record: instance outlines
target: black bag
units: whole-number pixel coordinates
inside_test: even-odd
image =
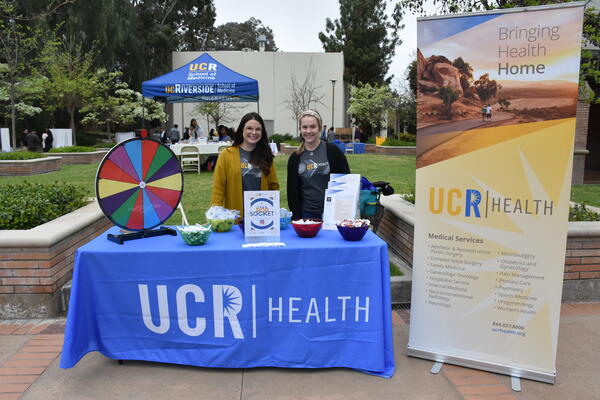
[[[376,182],[372,182],[372,183],[375,187],[379,188],[381,192],[384,196],[388,196],[393,194],[395,189],[391,186],[390,186],[389,182],[378,181]]]

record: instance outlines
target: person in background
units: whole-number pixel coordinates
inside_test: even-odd
[[[193,140],[197,140],[201,142],[206,142],[206,138],[204,135],[204,130],[198,123],[194,117],[190,122],[190,136]]]
[[[335,133],[334,128],[333,126],[329,128],[327,135],[327,142],[333,142],[335,139]]]
[[[41,150],[40,143],[40,138],[37,133],[36,131],[32,130],[27,135],[26,141],[27,143],[27,150],[31,152],[38,152]]]
[[[160,139],[161,143],[165,144],[169,142],[170,141],[169,136],[169,132],[164,129],[161,129],[160,135]]]
[[[327,125],[323,125],[323,128],[321,132],[321,140],[327,141],[328,137],[327,139],[328,134],[327,129]]]
[[[190,138],[190,131],[188,127],[186,127],[183,134],[182,139],[184,143],[187,143]]]
[[[49,151],[53,146],[53,135],[51,131],[47,128],[45,128],[43,133],[42,136],[42,147],[44,152],[49,152]]]
[[[310,218],[322,218],[325,192],[328,185],[330,173],[351,173],[346,157],[334,143],[321,141],[320,136],[322,128],[322,119],[316,111],[306,110],[300,115],[299,122],[300,134],[303,141],[296,152],[292,153],[289,158],[287,168],[288,173],[287,192],[289,209],[293,214],[291,219]]]
[[[212,130],[209,133],[209,140],[214,141],[212,142],[217,142],[221,139],[218,133],[214,129],[210,129]]]
[[[173,129],[172,127],[169,131],[169,137],[172,144],[175,144],[179,141],[180,137],[180,133],[178,129],[178,124],[174,124]]]
[[[29,133],[29,131],[28,129],[24,129],[21,135],[20,139],[22,147],[26,147],[27,145],[27,137]]]
[[[357,142],[362,142],[362,139],[363,133],[359,126],[357,126],[355,130],[354,137],[354,141]]]
[[[252,112],[243,116],[234,137],[233,145],[223,150],[219,155],[213,178],[213,186],[211,198],[211,205],[223,206],[228,209],[237,209],[243,217],[243,191],[268,190],[279,190],[279,184],[274,163],[274,158],[268,143],[265,125],[259,114]]]

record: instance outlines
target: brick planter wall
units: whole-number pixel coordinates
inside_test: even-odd
[[[600,222],[569,222],[566,255],[564,264],[564,275],[562,299],[565,302],[588,301],[600,301]],[[377,232],[381,238],[387,242],[390,249],[412,268],[414,232],[414,205],[405,201],[398,195],[387,196],[381,196],[381,203],[386,208]]]
[[[100,162],[108,151],[109,150],[100,150],[93,152],[84,152],[62,153],[46,153],[50,156],[58,156],[62,158],[62,164],[66,165],[73,164],[88,164],[98,162]]]
[[[29,230],[0,230],[0,319],[23,318],[45,318],[57,316],[61,311],[59,288],[71,279],[75,250],[103,232],[112,225],[100,210],[96,201],[71,213]]]
[[[416,155],[416,146],[375,146],[375,154],[392,155]]]
[[[0,176],[22,176],[45,173],[60,169],[63,160],[59,157],[53,156],[51,157],[47,157],[29,160],[0,160]]]
[[[280,147],[280,153],[285,154],[291,154],[297,150],[298,146],[292,146],[281,144]]]

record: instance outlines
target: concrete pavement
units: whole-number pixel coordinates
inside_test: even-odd
[[[556,385],[521,380],[522,392],[511,391],[509,377],[445,364],[440,374],[434,375],[429,372],[433,362],[405,356],[405,351],[408,335],[409,310],[393,311],[396,369],[394,377],[388,380],[347,369],[298,370],[271,368],[243,369],[222,369],[202,368],[156,363],[127,361],[122,365],[97,353],[89,353],[72,369],[64,370],[59,368],[59,353],[62,346],[65,319],[24,321],[0,320],[0,400],[15,399],[138,399],[261,399],[350,399],[499,400],[537,399],[550,400],[568,399],[579,400],[600,399],[599,345],[600,331],[600,303],[563,304],[560,327],[557,364],[558,376]]]

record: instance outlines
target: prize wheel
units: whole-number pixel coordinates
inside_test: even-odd
[[[116,145],[103,159],[98,169],[96,179],[96,196],[103,213],[116,225],[127,230],[138,231],[143,231],[151,229],[161,224],[169,218],[179,205],[183,191],[183,176],[178,158],[169,148],[151,139],[132,138]]]

